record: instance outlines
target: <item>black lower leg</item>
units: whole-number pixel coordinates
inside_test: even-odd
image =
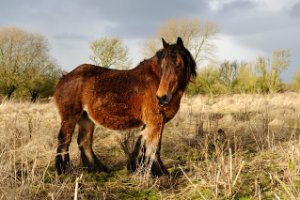
[[[129,158],[127,163],[127,167],[128,171],[132,172],[136,171],[136,170],[143,160],[145,146],[143,144],[143,149],[142,146],[142,135],[140,135],[137,140],[133,151],[134,152],[130,153]],[[142,152],[141,154],[141,150],[142,148]]]
[[[57,153],[55,159],[55,167],[58,174],[62,174],[65,170],[64,169],[64,164],[62,154],[61,156],[62,150],[63,138],[63,134],[61,130],[60,129],[58,136],[58,142]]]
[[[58,154],[57,156],[56,154],[55,163],[55,168],[58,174],[61,174],[65,171],[63,161],[62,155]]]
[[[155,156],[155,159],[152,165],[151,170],[151,174],[154,176],[158,176],[169,175],[169,172],[168,171],[161,160],[160,155],[161,148],[162,136],[160,136],[159,142],[157,148]]]
[[[94,153],[95,152],[92,152],[94,163],[94,171],[101,171],[108,172],[108,168],[101,162],[100,162]]]
[[[160,158],[160,155],[156,155],[156,158],[152,165],[151,170],[151,174],[154,176],[158,176],[169,175],[169,173],[165,166],[163,164]]]
[[[58,152],[55,159],[55,167],[58,174],[61,174],[66,172],[70,170],[71,169],[71,165],[70,160],[69,153],[65,153],[65,154],[63,157],[60,152],[62,152],[58,150],[59,154]]]
[[[57,154],[55,160],[55,167],[58,174],[61,174],[66,172],[71,168],[70,157],[68,152],[69,148],[70,138],[64,136],[64,135],[61,129],[58,135],[58,143]]]
[[[87,169],[88,172],[98,172],[102,171],[107,172],[108,170],[108,169],[104,164],[100,162],[92,150],[89,150],[89,153],[90,157],[88,157],[86,153],[84,148],[82,147],[80,147],[82,163],[84,168]]]

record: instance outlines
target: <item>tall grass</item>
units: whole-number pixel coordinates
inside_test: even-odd
[[[75,197],[79,199],[228,199],[300,199],[300,134],[299,127],[300,95],[292,93],[270,95],[238,95],[213,97],[209,96],[199,96],[191,98],[184,98],[179,113],[171,122],[167,124],[164,132],[162,150],[162,158],[171,174],[171,178],[165,177],[146,181],[136,174],[128,174],[126,168],[126,152],[120,142],[132,140],[132,136],[127,133],[108,130],[101,127],[96,128],[94,136],[94,148],[97,155],[112,170],[108,173],[87,173],[81,169],[79,152],[74,138],[70,148],[72,164],[75,169],[69,174],[57,176],[53,166],[57,141],[56,140],[60,122],[54,103],[34,103],[5,101],[0,104],[0,199],[71,199]],[[130,133],[136,137],[139,130]],[[76,138],[77,132],[72,136]]]

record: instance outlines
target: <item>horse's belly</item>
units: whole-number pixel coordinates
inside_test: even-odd
[[[141,114],[140,107],[138,103],[131,99],[137,99],[137,97],[133,97],[133,94],[126,92],[119,93],[121,94],[115,93],[106,93],[97,95],[88,102],[84,107],[84,108],[88,113],[90,117],[96,124],[101,125],[108,128],[113,129],[119,130],[132,128],[142,126],[143,124],[141,120]]]
[[[127,113],[122,113],[122,111],[119,112],[121,113],[114,113],[113,111],[105,109],[100,109],[97,111],[88,112],[89,117],[90,117],[95,124],[104,126],[104,127],[117,130],[121,130],[138,127],[143,125],[142,121],[138,119]]]

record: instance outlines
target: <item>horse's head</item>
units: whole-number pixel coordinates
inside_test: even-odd
[[[169,44],[162,38],[163,45],[163,49],[156,53],[159,59],[160,71],[160,82],[159,87],[156,94],[159,105],[163,106],[167,104],[171,101],[172,97],[177,90],[180,89],[184,90],[189,82],[191,76],[196,76],[196,65],[194,60],[190,53],[184,46],[182,39],[178,36],[176,44]]]

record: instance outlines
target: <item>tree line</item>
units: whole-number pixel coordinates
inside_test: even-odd
[[[0,91],[2,96],[6,96],[8,98],[14,97],[19,98],[30,97],[31,101],[34,102],[40,97],[50,97],[53,93],[55,83],[59,76],[59,69],[53,58],[49,54],[49,50],[47,40],[41,35],[33,33],[16,28],[2,28],[0,31]]]
[[[153,37],[146,40],[142,46],[142,52],[146,58],[154,55],[157,50],[161,49],[161,40],[162,36],[168,42],[173,43],[179,35],[182,38],[186,47],[190,50],[196,61],[198,66],[198,75],[189,86],[188,91],[188,95],[203,94],[207,94],[211,95],[220,94],[247,93],[273,93],[288,90],[296,91],[300,92],[300,67],[293,77],[293,84],[287,84],[283,83],[280,77],[283,71],[289,67],[290,51],[286,49],[279,49],[272,52],[271,58],[259,57],[253,62],[226,61],[220,64],[215,61],[215,39],[220,30],[218,24],[210,21],[202,21],[198,19],[183,19],[171,19],[162,23]],[[17,28],[0,28],[0,96],[8,98],[29,98],[34,102],[40,97],[47,97],[52,96],[54,89],[56,83],[62,75],[62,71],[56,62],[51,56],[49,52],[48,43],[44,36]],[[89,58],[93,64],[109,68],[127,69],[131,67],[131,62],[129,58],[128,49],[120,37],[103,37],[91,42],[90,47],[92,52]]]
[[[206,67],[199,69],[197,77],[192,84],[189,85],[188,94],[192,95],[199,94],[207,94],[211,95],[222,94],[247,93],[253,93],[264,94],[288,91],[298,91],[299,89],[300,72],[297,78],[295,75],[293,84],[285,84],[280,77],[283,71],[288,68],[289,64],[290,51],[285,49],[273,50],[271,58],[259,57],[254,62],[249,62],[225,61],[219,65],[209,64]]]

